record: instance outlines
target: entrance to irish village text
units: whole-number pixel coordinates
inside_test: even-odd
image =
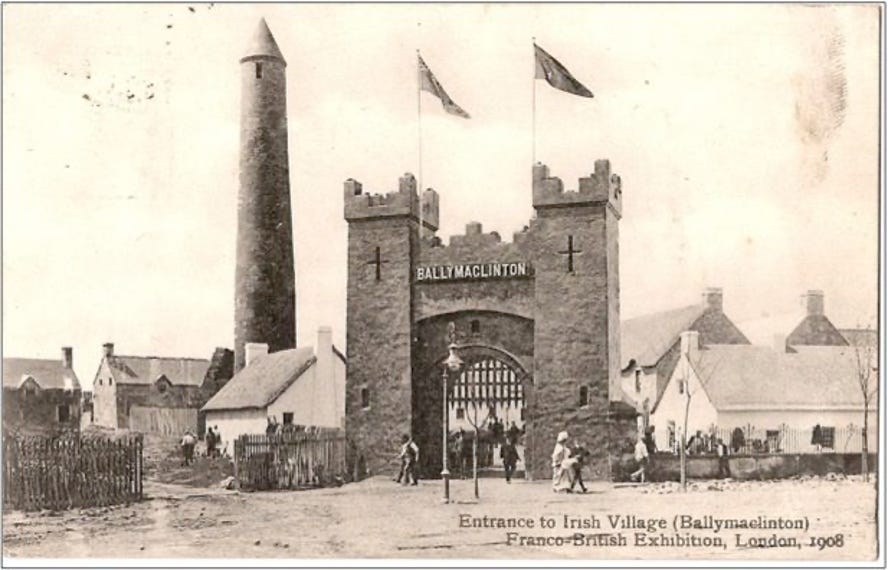
[[[531,390],[532,378],[516,359],[499,349],[485,345],[453,343],[461,365],[454,370],[447,366],[448,352],[435,360],[435,365],[414,381],[413,434],[421,450],[421,472],[425,478],[440,478],[443,460],[444,402],[445,374],[447,389],[446,402],[449,450],[448,461],[451,478],[472,478],[473,463],[476,459],[481,474],[502,471],[501,446],[510,437],[518,448],[522,460],[516,476],[523,477],[526,445],[525,440],[530,437],[531,419],[526,397]]]

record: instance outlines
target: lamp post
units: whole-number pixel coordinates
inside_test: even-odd
[[[450,499],[450,472],[448,467],[449,453],[449,427],[448,384],[449,374],[458,372],[462,366],[463,362],[456,353],[457,346],[452,337],[449,346],[449,355],[445,361],[442,378],[443,394],[443,434],[442,463],[443,467],[441,473],[444,484],[444,492],[443,503],[449,503]]]

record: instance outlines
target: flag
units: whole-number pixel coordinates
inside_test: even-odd
[[[430,92],[441,100],[445,112],[467,119],[471,116],[467,113],[453,101],[447,93],[423,60],[418,54],[418,60],[420,80],[420,89]]]
[[[592,98],[594,94],[582,84],[557,60],[540,47],[534,43],[535,53],[535,78],[540,79],[544,79],[554,88],[573,94],[584,97]]]

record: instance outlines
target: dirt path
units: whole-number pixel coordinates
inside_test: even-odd
[[[480,504],[472,500],[471,481],[453,482],[454,504],[441,505],[441,482],[423,482],[417,487],[401,487],[382,477],[338,488],[298,492],[241,493],[156,484],[146,486],[152,499],[131,506],[60,513],[4,513],[4,557],[205,558],[302,558],[325,557],[350,558],[671,558],[869,560],[875,556],[874,487],[859,480],[816,480],[729,484],[699,483],[686,494],[670,484],[648,486],[593,484],[586,495],[555,495],[545,482],[505,484],[502,480],[482,479]],[[694,530],[677,534],[724,539],[728,546],[632,546],[638,532],[646,537],[676,535],[671,526],[677,515],[754,519],[760,517],[807,520],[808,530],[795,531],[749,530]],[[471,528],[460,523],[487,516],[514,522],[535,520],[535,529],[510,529],[519,536],[571,538],[576,531],[564,528],[564,519],[598,520],[604,528],[581,531],[583,535],[625,536],[628,545],[576,545],[522,546],[502,528]],[[670,525],[665,531],[610,529],[608,515],[636,516]],[[775,534],[800,541],[801,547],[754,548],[736,545],[735,533],[745,539]],[[811,537],[842,537],[840,545],[810,546]],[[539,529],[541,515],[556,520],[555,529]]]

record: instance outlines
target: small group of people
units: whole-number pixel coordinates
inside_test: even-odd
[[[221,434],[217,425],[209,428],[205,437],[206,449],[206,453],[209,458],[221,457],[223,450],[220,449],[222,443]]]
[[[198,442],[198,438],[192,429],[188,428],[185,431],[180,441],[180,445],[183,459],[182,466],[187,466],[194,463],[195,448]],[[221,439],[221,433],[218,426],[209,427],[205,437],[206,449],[206,454],[208,458],[220,457],[223,450],[220,449]]]
[[[560,492],[573,493],[576,486],[579,485],[581,493],[587,493],[582,477],[582,470],[586,463],[589,453],[579,441],[575,440],[570,444],[568,431],[561,431],[558,435],[552,457],[553,479],[553,491]]]

